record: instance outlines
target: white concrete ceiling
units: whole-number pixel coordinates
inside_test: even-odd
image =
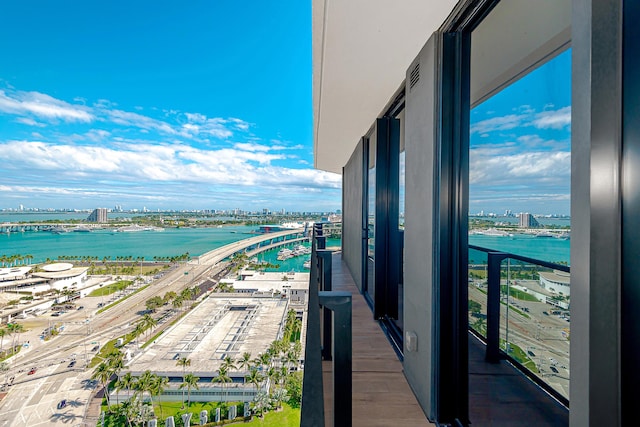
[[[316,168],[339,173],[347,162],[361,136],[365,133],[403,80],[407,68],[432,33],[439,28],[457,2],[456,0],[313,0],[313,91],[314,113],[314,160]]]
[[[457,3],[453,0],[313,0],[313,91],[314,113],[314,159],[316,168],[339,173],[347,162],[361,136],[365,134],[404,79],[406,70],[432,33],[438,29]],[[474,106],[570,45],[571,0],[510,0],[500,2],[496,7],[472,34],[471,83],[471,100]]]

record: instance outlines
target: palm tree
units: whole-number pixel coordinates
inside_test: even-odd
[[[173,299],[172,304],[174,308],[174,309],[178,309],[182,307],[184,299],[180,296],[177,296]]]
[[[111,377],[112,373],[107,363],[102,362],[95,368],[93,373],[91,379],[97,380],[101,382],[107,401],[107,405],[109,409],[110,404],[109,400],[108,383]]]
[[[144,400],[144,393],[149,392],[151,396],[151,391],[153,387],[154,379],[154,374],[152,374],[150,370],[146,370],[138,379],[135,387],[141,394],[143,402]]]
[[[278,370],[277,369],[273,367],[269,367],[267,370],[265,377],[269,379],[272,385],[276,385],[278,378],[280,374]]]
[[[192,297],[192,289],[190,288],[186,288],[181,291],[180,296],[183,300],[190,301]]]
[[[137,412],[136,404],[138,403],[135,399],[131,399],[123,402],[117,409],[116,414],[120,416],[125,417],[129,426],[130,427],[132,426],[132,419]]]
[[[234,359],[229,356],[227,356],[223,359],[223,363],[222,365],[226,367],[227,370],[231,370],[232,369],[236,370],[237,368],[234,363]]]
[[[245,375],[245,380],[255,385],[256,390],[256,394],[257,394],[259,386],[263,379],[263,376],[259,373],[257,369],[253,368],[255,369],[251,369],[250,374],[246,376]]]
[[[185,368],[191,365],[191,360],[185,357],[183,357],[178,360],[176,364],[177,366],[181,366],[183,371],[183,384],[185,381]],[[184,391],[183,389],[182,398],[182,404],[181,409],[184,409]]]
[[[265,352],[258,355],[258,356],[254,361],[255,364],[260,366],[260,369],[263,370],[268,367],[271,361],[271,357],[269,353]]]
[[[25,331],[24,326],[21,324],[17,323],[13,323],[9,325],[8,324],[7,329],[12,336],[12,355],[15,351],[15,345],[16,339],[19,335],[20,333]]]
[[[147,339],[151,329],[157,325],[157,320],[152,316],[149,314],[145,314],[141,320],[140,321],[144,326],[145,330],[148,330],[147,335]]]
[[[166,387],[169,381],[167,377],[159,376],[154,374],[154,380],[151,387],[150,392],[151,396],[158,396],[162,394]],[[162,409],[160,399],[158,399],[157,403],[159,407],[160,411],[160,418],[163,418],[162,413]],[[153,403],[153,397],[152,399],[152,405]]]
[[[226,387],[226,383],[231,382],[233,382],[232,381],[228,374],[228,371],[225,365],[223,365],[219,367],[218,375],[212,379],[212,382],[219,383],[221,383],[223,388],[223,394],[224,394]],[[221,396],[220,400],[222,403],[222,393]],[[226,395],[225,397],[225,403],[226,401]]]
[[[136,382],[135,377],[130,373],[132,372],[128,372],[122,376],[116,383],[116,388],[119,390],[125,389],[127,392],[127,397],[130,398],[130,391],[134,386]]]
[[[239,360],[239,368],[248,371],[251,365],[251,353],[249,352],[245,352]]]
[[[6,329],[2,328],[0,328],[0,352],[3,348],[3,341],[5,334],[6,336],[8,332]]]
[[[115,374],[119,382],[119,375],[123,368],[124,370],[124,359],[123,361],[124,356],[119,350],[115,349],[114,351],[110,352],[107,356],[106,362],[109,369],[112,375]],[[115,403],[118,404],[118,401]]]
[[[180,386],[179,388],[182,389],[187,386],[188,392],[188,406],[190,406],[190,392],[191,388],[195,388],[195,389],[199,390],[199,387],[197,383],[200,378],[192,374],[187,374],[184,378],[183,382]]]
[[[138,323],[137,323],[132,332],[133,336],[137,339],[144,333],[145,329],[144,325],[140,322]],[[138,349],[139,347],[139,340],[138,342]]]
[[[289,370],[287,366],[283,365],[280,368],[279,377],[281,384],[284,384],[286,381],[289,374]]]

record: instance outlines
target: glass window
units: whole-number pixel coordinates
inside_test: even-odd
[[[375,293],[375,237],[376,191],[376,134],[374,130],[369,137],[368,175],[367,180],[367,226],[368,230],[367,253],[367,277],[366,290],[373,300]]]
[[[487,277],[482,270],[486,263],[481,251],[496,250],[510,254],[500,265],[500,349],[545,382],[560,395],[569,398],[569,363],[570,315],[569,273],[561,271],[569,265],[571,144],[571,51],[565,50],[473,107],[470,114],[469,193],[469,244],[484,249],[471,251],[469,257],[469,294],[470,326],[483,336],[486,332],[485,313]],[[556,264],[557,268],[525,260],[517,257],[525,257]]]
[[[405,201],[405,145],[404,136],[405,114],[404,109],[397,116],[400,122],[399,147],[398,170],[398,231],[397,238],[399,241],[399,250],[398,289],[398,318],[393,322],[400,330],[399,339],[402,339],[403,323],[404,315],[403,317],[404,269],[404,223]]]

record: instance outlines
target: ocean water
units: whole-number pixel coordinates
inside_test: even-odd
[[[0,234],[0,255],[33,255],[33,262],[43,262],[48,258],[53,259],[63,256],[93,256],[98,258],[124,256],[143,257],[147,260],[153,260],[154,256],[160,257],[181,255],[187,252],[192,256],[197,256],[235,241],[251,237],[251,232],[256,230],[256,226],[227,226],[220,228],[168,228],[161,232],[148,231],[138,232],[117,232],[101,230],[88,233],[74,232],[55,234],[48,232],[29,232]]]
[[[511,253],[555,263],[562,262],[570,263],[570,240],[565,240],[554,238],[539,238],[528,235],[522,235],[514,234],[514,237],[503,236],[469,235],[469,244],[483,247],[489,249]],[[479,262],[482,258],[486,263],[486,255],[479,255],[476,251],[472,251],[469,257],[471,263],[477,258],[475,261]]]

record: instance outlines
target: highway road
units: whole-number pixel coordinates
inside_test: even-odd
[[[75,425],[84,419],[87,404],[98,384],[90,379],[93,370],[85,368],[95,354],[94,347],[131,331],[145,309],[145,301],[155,295],[163,295],[170,290],[178,293],[184,288],[193,286],[224,267],[220,265],[215,267],[188,263],[177,267],[146,288],[102,313],[98,314],[98,304],[108,304],[136,290],[141,285],[133,286],[118,296],[113,294],[108,297],[87,297],[78,302],[85,309],[70,312],[58,317],[50,317],[50,313],[19,322],[30,330],[20,336],[20,341],[30,343],[11,362],[10,368],[0,380],[1,384],[13,377],[13,384],[6,388],[9,392],[0,404],[0,426],[47,425],[59,423],[71,423]],[[52,323],[62,324],[64,328],[61,334],[46,342],[39,338],[42,331]],[[57,405],[63,399],[67,399],[67,406],[57,410]],[[159,310],[155,315],[159,317],[165,315],[167,310]],[[72,360],[77,361],[73,367],[68,366]],[[33,368],[37,369],[34,374],[28,375]]]
[[[138,283],[119,293],[101,297],[86,297],[75,302],[85,308],[74,310],[58,317],[51,317],[51,313],[18,321],[28,330],[19,337],[20,343],[28,343],[19,354],[10,359],[9,370],[0,376],[0,384],[7,383],[13,377],[12,385],[3,387],[8,393],[0,403],[0,427],[39,426],[61,424],[82,425],[89,401],[100,385],[90,379],[93,370],[86,367],[95,355],[94,347],[130,332],[146,309],[145,301],[156,295],[162,296],[169,291],[180,293],[184,288],[198,285],[208,280],[215,281],[230,266],[223,259],[244,248],[266,240],[301,232],[301,229],[256,236],[218,248],[188,262],[175,266],[145,288],[100,314],[98,304],[107,305],[134,292],[144,284]],[[64,326],[62,333],[48,341],[40,339],[41,331],[53,324],[60,324]],[[154,315],[161,322],[170,322],[172,317],[179,314],[172,308],[160,308]],[[68,404],[59,410],[57,405],[64,398]],[[72,359],[76,361],[73,367],[68,366]],[[28,374],[35,367],[35,374]]]
[[[555,309],[550,305],[540,302],[521,301],[512,297],[509,302],[516,305],[517,309],[524,313],[525,308],[529,310],[526,314],[528,318],[513,310],[509,310],[509,323],[508,338],[510,342],[519,346],[533,360],[540,372],[538,376],[567,398],[569,397],[569,353],[570,343],[562,333],[570,328],[570,323],[550,313]],[[486,313],[486,295],[475,285],[469,285],[469,298],[481,304],[481,313]],[[500,338],[505,340],[507,333],[506,306],[501,303]],[[474,318],[470,318],[470,323],[474,322]],[[486,293],[486,285],[482,288]]]

